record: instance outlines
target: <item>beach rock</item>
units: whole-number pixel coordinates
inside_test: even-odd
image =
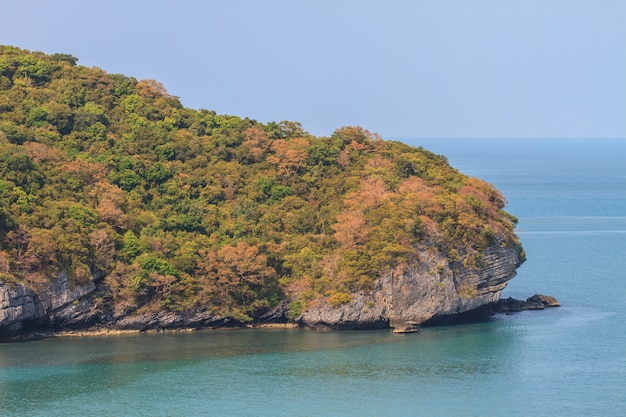
[[[393,330],[394,333],[402,334],[405,333],[414,333],[420,331],[420,324],[410,321],[394,321],[390,322],[390,326]]]

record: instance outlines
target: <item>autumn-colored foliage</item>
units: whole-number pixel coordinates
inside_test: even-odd
[[[78,59],[66,54],[48,55],[0,45],[0,280],[42,287],[59,272],[66,271],[75,285],[97,277],[101,280],[99,296],[114,309],[202,309],[247,320],[276,305],[282,298],[293,297],[292,314],[296,314],[309,304],[323,298],[336,305],[350,301],[352,292],[370,289],[379,275],[404,266],[420,251],[429,248],[444,252],[454,266],[476,266],[483,248],[513,242],[514,218],[503,211],[504,197],[487,182],[465,176],[449,166],[445,158],[399,142],[387,141],[360,127],[341,127],[329,137],[313,137],[296,122],[261,123],[249,119],[186,108],[157,81],[143,80],[76,65]]]

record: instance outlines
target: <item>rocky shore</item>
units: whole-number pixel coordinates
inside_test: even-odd
[[[553,297],[536,295],[525,300],[501,299],[500,295],[509,280],[514,277],[521,258],[519,246],[497,243],[484,251],[482,266],[469,268],[458,262],[451,262],[440,252],[424,246],[417,257],[402,271],[395,270],[379,277],[372,290],[353,293],[349,302],[337,306],[321,300],[307,307],[299,316],[294,317],[291,308],[292,299],[285,299],[271,311],[260,311],[251,322],[220,315],[198,308],[185,311],[173,311],[149,305],[132,309],[122,309],[106,300],[106,277],[94,276],[92,280],[82,285],[71,286],[67,274],[60,273],[48,287],[37,292],[20,284],[0,283],[0,340],[33,335],[68,334],[109,334],[113,332],[130,332],[205,329],[273,325],[320,329],[346,330],[391,328],[398,333],[418,332],[420,325],[442,324],[479,318],[499,313],[510,313],[523,310],[535,310],[559,305]]]
[[[307,328],[307,326],[295,321],[273,322],[262,321],[251,324],[246,324],[235,321],[211,321],[212,325],[197,326],[189,327],[172,326],[171,324],[184,322],[184,320],[164,320],[157,315],[148,317],[139,317],[134,320],[135,328],[119,328],[100,324],[81,329],[69,330],[48,330],[44,327],[27,328],[20,331],[3,332],[0,336],[0,342],[7,341],[17,341],[53,337],[81,337],[104,336],[156,332],[186,332],[204,329],[267,328]],[[434,320],[424,323],[428,325],[448,324],[486,319],[496,314],[512,314],[527,310],[542,310],[546,308],[559,307],[560,303],[552,296],[536,294],[525,300],[521,300],[510,297],[463,315],[449,316],[448,319]],[[399,334],[420,332],[421,323],[407,321],[389,323],[387,327],[392,328],[393,332]],[[155,327],[155,322],[160,325]]]
[[[97,283],[91,283],[83,287],[70,289],[65,275],[60,275],[51,288],[45,293],[38,295],[18,285],[0,284],[0,341],[15,341],[58,336],[67,337],[111,335],[145,332],[172,331],[189,331],[205,329],[243,328],[247,327],[341,329],[391,328],[396,333],[411,333],[419,331],[421,325],[437,325],[484,319],[495,314],[509,314],[526,310],[540,310],[561,305],[554,297],[537,294],[525,300],[510,298],[502,299],[459,314],[436,315],[427,320],[421,322],[403,319],[390,320],[385,318],[347,326],[337,318],[335,322],[322,323],[308,319],[303,315],[295,319],[287,319],[289,300],[283,302],[273,310],[261,316],[253,323],[241,322],[229,317],[223,317],[201,312],[190,314],[163,312],[136,314],[115,319],[111,314],[94,307],[91,301],[91,296],[97,289]]]
[[[371,291],[352,294],[352,301],[336,306],[322,301],[311,306],[297,317],[290,314],[291,299],[285,299],[271,311],[260,312],[251,322],[243,322],[231,317],[218,315],[199,309],[181,312],[147,308],[121,311],[115,306],[102,301],[102,294],[106,293],[106,278],[98,275],[86,284],[71,287],[67,274],[59,274],[48,287],[37,292],[20,284],[0,283],[0,340],[33,335],[68,334],[109,334],[113,332],[130,332],[204,329],[275,325],[307,328],[344,330],[392,328],[397,334],[418,331],[421,325],[439,324],[483,317],[499,313],[510,313],[523,310],[536,310],[559,305],[554,297],[535,295],[525,300],[501,299],[500,295],[508,280],[515,276],[520,259],[518,246],[497,244],[486,250],[483,256],[484,262],[481,268],[467,268],[446,260],[443,255],[426,247],[403,272],[394,271],[380,277]]]

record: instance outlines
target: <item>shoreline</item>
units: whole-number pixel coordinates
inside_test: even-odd
[[[176,333],[188,333],[198,331],[211,331],[261,328],[262,329],[295,329],[304,328],[295,323],[263,323],[238,326],[204,327],[196,327],[149,329],[144,330],[134,329],[94,328],[79,330],[63,330],[55,332],[34,332],[12,337],[0,338],[0,343],[5,343],[20,342],[53,338],[71,338],[90,337],[113,336],[136,334]]]
[[[243,324],[236,326],[218,326],[196,327],[139,329],[120,329],[95,326],[87,329],[77,330],[46,331],[25,333],[11,337],[0,337],[0,343],[6,343],[30,341],[48,338],[73,337],[90,337],[113,336],[143,333],[147,334],[160,333],[184,333],[198,331],[249,329],[317,329],[301,325],[296,322],[286,322],[284,323],[259,323]],[[401,328],[396,331],[395,327],[388,327],[396,334],[413,333],[418,332],[420,326],[444,325],[457,324],[493,316],[499,313],[509,314],[527,310],[542,310],[546,308],[560,307],[560,303],[553,297],[539,294],[534,295],[525,300],[519,300],[511,298],[501,299],[497,302],[472,311],[452,316],[439,317],[423,323],[411,323],[410,330]],[[330,327],[322,330],[332,330]]]

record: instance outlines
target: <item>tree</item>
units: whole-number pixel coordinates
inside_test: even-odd
[[[268,162],[276,165],[280,173],[285,176],[290,176],[296,173],[303,165],[306,161],[308,156],[307,150],[310,144],[308,140],[304,138],[295,138],[288,141],[281,139],[276,140],[272,143],[271,147],[274,152],[274,154],[267,157]]]
[[[102,229],[97,229],[90,233],[90,245],[92,249],[92,254],[94,266],[101,271],[109,272],[112,268],[115,256],[115,243],[106,230]]]
[[[367,230],[365,227],[365,217],[363,212],[354,210],[345,210],[337,216],[337,222],[331,226],[334,231],[334,238],[346,249],[354,250],[358,246],[364,242],[365,237],[367,234]]]
[[[254,161],[260,161],[267,152],[270,146],[270,142],[269,138],[267,134],[261,127],[257,126],[252,126],[243,132],[245,139],[243,143],[244,147],[248,149]]]
[[[135,92],[140,96],[146,98],[153,99],[159,97],[164,96],[168,97],[169,95],[166,89],[163,84],[155,80],[151,79],[141,80],[135,85]]]
[[[120,188],[105,181],[100,181],[95,184],[90,194],[97,202],[95,209],[101,220],[108,223],[113,226],[122,229],[126,227],[128,223],[128,216],[125,212],[126,201],[124,192]]]
[[[240,241],[235,245],[227,245],[221,248],[217,253],[218,257],[223,263],[225,268],[221,270],[225,274],[221,278],[226,280],[235,285],[261,285],[264,280],[272,276],[275,271],[267,265],[267,258],[264,254],[260,254],[258,247]]]
[[[26,79],[31,80],[37,85],[40,85],[50,80],[52,72],[50,67],[46,61],[32,55],[25,55],[18,58],[19,66],[16,72],[16,75],[25,77]]]
[[[202,298],[217,301],[212,295],[217,293],[222,308],[238,314],[240,318],[246,319],[245,313],[250,313],[256,308],[263,304],[264,287],[268,286],[268,281],[275,277],[276,271],[268,265],[266,255],[259,253],[259,248],[239,240],[235,245],[228,244],[216,251],[212,250],[201,250],[196,273],[205,288]]]
[[[344,200],[344,205],[351,208],[366,211],[373,209],[378,208],[383,201],[388,198],[390,194],[384,181],[379,178],[373,177],[375,178],[367,178],[360,181],[360,185],[358,189],[347,194]]]
[[[55,53],[51,55],[51,59],[58,61],[66,62],[73,66],[75,66],[78,60],[79,59],[69,54],[63,53]]]

